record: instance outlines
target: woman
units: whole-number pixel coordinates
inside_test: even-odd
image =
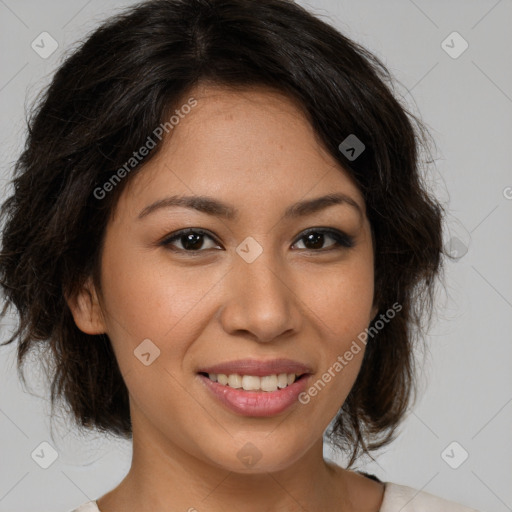
[[[103,23],[61,66],[31,120],[26,149],[17,163],[14,194],[5,202],[1,279],[7,303],[18,309],[20,326],[7,343],[19,340],[18,364],[38,341],[46,344],[55,361],[51,401],[65,400],[78,424],[133,439],[132,469],[115,489],[75,510],[79,512],[267,510],[414,511],[418,510],[469,511],[467,507],[350,469],[357,458],[389,443],[409,406],[414,388],[413,336],[432,307],[433,287],[442,267],[442,206],[425,191],[420,175],[417,144],[426,134],[419,121],[415,128],[384,82],[390,76],[377,58],[294,3],[286,0],[151,0]],[[347,469],[323,458],[323,435],[328,427],[331,444],[352,455]]]

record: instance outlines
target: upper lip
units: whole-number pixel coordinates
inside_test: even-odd
[[[312,373],[312,369],[308,365],[289,359],[280,358],[280,359],[265,360],[247,359],[243,359],[220,363],[214,365],[202,367],[198,369],[198,373],[202,372],[207,373],[231,375],[229,374],[249,375],[262,377],[267,375],[287,373],[288,374],[293,373],[297,374]]]

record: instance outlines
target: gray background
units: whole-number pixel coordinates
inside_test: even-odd
[[[441,291],[438,298],[439,314],[429,336],[429,352],[423,362],[422,392],[413,413],[407,417],[397,441],[375,455],[376,462],[360,463],[359,467],[385,480],[407,485],[488,511],[512,511],[512,371],[512,275],[511,264],[512,177],[510,151],[512,132],[512,1],[371,0],[314,0],[300,2],[380,57],[399,81],[397,90],[412,112],[420,115],[437,142],[436,165],[431,167],[429,180],[441,200],[449,206],[449,216],[445,243],[459,250],[459,259],[446,265],[447,294]],[[0,348],[0,511],[66,512],[89,499],[95,499],[117,485],[129,468],[131,452],[129,443],[92,434],[82,439],[71,428],[63,413],[55,419],[53,434],[50,428],[48,394],[37,366],[28,365],[32,394],[24,392],[16,374],[14,346]],[[23,145],[24,111],[75,42],[116,9],[134,2],[106,0],[75,1],[0,0],[1,37],[0,123],[2,198],[6,195],[6,183],[12,164]],[[54,54],[44,60],[30,46],[42,31],[47,31],[60,45]],[[30,455],[45,441],[58,452],[58,458],[47,470],[39,466]],[[455,59],[440,45],[455,30],[470,46]],[[447,40],[455,52],[462,48],[460,39]],[[3,340],[13,324],[7,320],[2,325]],[[334,456],[326,446],[326,457]],[[461,465],[465,451],[470,455]]]

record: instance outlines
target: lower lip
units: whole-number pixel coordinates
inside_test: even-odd
[[[310,375],[304,376],[285,388],[270,392],[260,391],[245,391],[220,384],[211,380],[207,377],[199,374],[199,376],[209,390],[217,398],[232,411],[245,416],[267,417],[279,414],[298,402],[298,396],[305,390]]]

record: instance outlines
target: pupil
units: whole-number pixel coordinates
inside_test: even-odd
[[[197,250],[201,248],[202,244],[202,236],[204,235],[191,233],[182,236],[182,244],[185,249],[190,250]],[[306,236],[305,246],[310,249],[321,249],[323,245],[324,239],[323,240],[324,235],[321,233],[311,233]]]
[[[322,248],[323,244],[323,236],[325,236],[321,233],[311,233],[307,235],[306,234],[306,239],[305,246],[310,249],[315,249]],[[312,246],[308,246],[308,242],[313,242]]]
[[[191,233],[192,234],[183,235],[182,240],[182,244],[185,249],[193,250],[195,249],[199,249],[202,245],[202,238],[201,240],[202,235],[195,234]],[[183,243],[183,239],[184,237],[185,241]]]

